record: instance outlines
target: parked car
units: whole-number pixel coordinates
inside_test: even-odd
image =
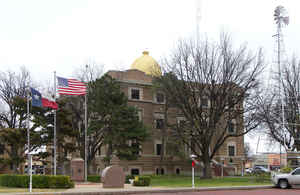
[[[269,173],[270,171],[264,167],[260,166],[255,166],[252,171],[254,173]]]
[[[245,173],[250,174],[254,171],[253,170],[252,168],[246,168],[245,171]]]
[[[299,167],[295,169],[294,170],[287,174],[273,174],[271,177],[271,179],[275,186],[279,187],[283,189],[293,186],[298,185],[300,185],[300,167]]]

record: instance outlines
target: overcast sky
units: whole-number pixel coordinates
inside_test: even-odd
[[[143,50],[147,49],[154,58],[158,60],[170,50],[178,39],[195,35],[196,23],[196,0],[190,0],[5,0],[0,0],[0,69],[3,71],[8,69],[15,70],[22,65],[29,69],[36,81],[52,80],[53,76],[53,71],[57,71],[57,75],[65,77],[71,77],[75,67],[90,63],[104,64],[104,70],[117,69],[128,69],[133,61],[140,56]],[[200,30],[204,34],[213,39],[217,39],[221,29],[231,34],[236,45],[247,41],[249,48],[256,50],[259,46],[264,48],[267,60],[271,65],[275,42],[272,37],[275,33],[275,25],[273,19],[274,8],[282,4],[288,11],[290,18],[290,24],[284,29],[285,41],[285,47],[288,55],[296,54],[300,56],[299,42],[300,28],[300,0],[202,0]]]

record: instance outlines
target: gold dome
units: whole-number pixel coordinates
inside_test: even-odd
[[[136,59],[131,66],[131,69],[136,69],[146,73],[146,74],[156,76],[161,76],[162,74],[161,72],[161,68],[153,57],[149,56],[149,52],[148,51],[144,51],[142,56]]]

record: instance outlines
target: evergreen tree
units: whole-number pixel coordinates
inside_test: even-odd
[[[107,146],[105,162],[109,165],[113,154],[117,156],[120,159],[133,160],[138,158],[141,144],[146,138],[148,135],[145,126],[139,120],[136,108],[132,107],[127,104],[128,101],[126,95],[121,91],[119,83],[108,75],[104,75],[103,77],[89,83],[88,103],[89,119],[89,126],[88,130],[89,140],[89,150],[88,157],[89,161],[94,160],[96,152],[100,150],[102,146]]]

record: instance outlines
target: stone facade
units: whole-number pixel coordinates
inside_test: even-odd
[[[120,82],[121,90],[128,96],[129,104],[138,108],[140,118],[148,127],[152,127],[152,140],[143,143],[141,157],[135,161],[121,161],[116,158],[112,158],[112,164],[122,166],[124,170],[125,174],[190,174],[191,172],[191,163],[189,159],[190,152],[187,150],[184,160],[175,156],[168,155],[168,151],[165,151],[164,159],[162,161],[159,154],[161,147],[161,133],[156,127],[157,123],[160,119],[164,119],[164,101],[160,102],[157,102],[157,95],[152,88],[152,77],[139,70],[133,69],[123,71],[109,71],[108,74]],[[227,140],[216,154],[214,162],[217,164],[222,163],[231,170],[231,174],[241,174],[242,166],[244,155],[244,137],[232,137]],[[171,123],[176,123],[178,119],[181,116],[177,109],[171,109],[168,115],[168,121]],[[97,156],[96,160],[98,165],[98,171],[101,172],[104,168],[100,158],[105,156]],[[196,175],[201,175],[201,166],[196,166]],[[236,126],[236,131],[243,131],[243,126]],[[229,153],[229,146],[232,153],[234,149],[234,153],[231,157]],[[242,124],[242,117],[236,120]],[[101,154],[105,154],[105,148],[103,148]],[[216,171],[212,174],[218,175],[220,174]]]

